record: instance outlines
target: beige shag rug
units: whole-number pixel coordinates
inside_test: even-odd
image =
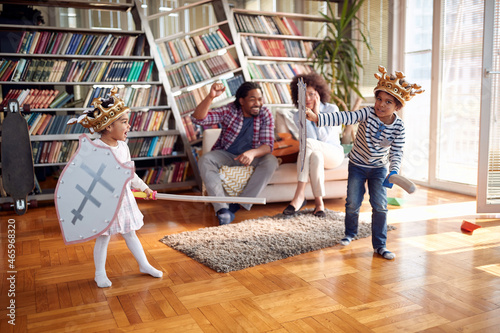
[[[311,215],[312,209],[306,209],[293,216],[287,216],[280,214],[270,217],[265,217],[222,226],[217,226],[165,236],[160,241],[218,272],[226,273],[282,259],[304,253],[336,245],[344,237],[344,213],[327,210],[325,219]],[[360,220],[357,239],[371,236],[371,223]],[[394,226],[388,225],[388,230],[395,230]]]

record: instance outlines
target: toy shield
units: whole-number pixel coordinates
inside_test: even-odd
[[[86,134],[79,136],[79,148],[63,170],[57,185],[55,193],[55,203],[57,214],[65,244],[70,244],[84,242],[97,237],[108,230],[117,213],[127,182],[134,177],[134,168],[118,162],[110,149],[94,144]]]

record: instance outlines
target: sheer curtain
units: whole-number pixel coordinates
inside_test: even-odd
[[[415,97],[404,110],[404,118],[407,131],[407,141],[403,171],[406,176],[429,186],[474,195],[477,182],[479,133],[479,122],[481,94],[483,26],[484,0],[444,0],[440,1],[422,0],[406,0],[405,72],[410,80],[422,84],[426,90],[425,94]]]
[[[485,3],[487,7],[486,13],[484,51],[484,66],[482,91],[481,120],[480,154],[477,201],[477,206],[478,212],[500,212],[500,125],[499,121],[500,117],[500,2],[492,0],[487,0]]]

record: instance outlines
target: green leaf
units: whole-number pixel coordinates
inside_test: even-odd
[[[353,0],[351,1],[344,1],[341,10],[340,17],[336,18],[336,11],[332,2],[328,2],[328,7],[327,14],[319,13],[326,21],[324,26],[327,36],[321,41],[316,46],[314,50],[315,58],[312,59],[314,68],[331,84],[331,91],[333,95],[343,101],[349,107],[352,94],[362,97],[359,89],[360,71],[363,67],[361,62],[361,58],[358,52],[358,46],[361,42],[371,53],[372,47],[369,41],[368,31],[362,21],[356,16],[366,0]]]

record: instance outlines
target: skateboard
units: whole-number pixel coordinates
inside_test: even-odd
[[[19,108],[19,104],[17,100],[12,99],[8,101],[8,107],[7,114],[2,124],[2,134],[1,151],[2,171],[3,185],[5,190],[12,198],[14,202],[14,210],[19,215],[26,213],[28,204],[27,201],[28,194],[32,192],[35,186],[34,175],[34,169],[30,139],[27,122],[21,114]]]

